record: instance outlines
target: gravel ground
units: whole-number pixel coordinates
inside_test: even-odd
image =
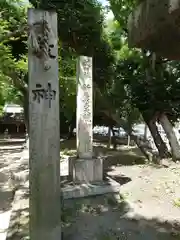
[[[171,164],[170,167],[161,167],[157,165],[147,164],[145,160],[135,148],[130,148],[122,147],[118,152],[108,151],[102,151],[105,149],[95,149],[95,151],[100,152],[104,158],[105,172],[115,180],[122,184],[120,195],[109,195],[93,198],[83,199],[74,201],[70,200],[65,202],[64,213],[65,218],[64,233],[64,239],[69,240],[82,240],[86,239],[101,240],[139,240],[143,239],[152,240],[161,240],[159,239],[169,240],[180,239],[180,194],[179,190],[180,184],[180,164]]]
[[[178,198],[180,198],[179,188],[180,184],[180,166],[175,164],[169,168],[159,168],[147,165],[121,166],[112,167],[111,171],[108,172],[113,178],[126,183],[122,185],[121,191],[120,193],[121,197],[110,195],[80,200],[65,202],[65,215],[69,212],[69,217],[67,217],[67,227],[65,224],[64,235],[66,240],[81,240],[85,239],[104,240],[116,240],[120,239],[125,240],[139,240],[143,239],[154,240],[169,240],[180,239],[180,203],[178,207]]]
[[[11,212],[11,204],[13,200],[14,193],[10,185],[10,180],[9,182],[10,176],[10,172],[11,166],[15,166],[16,161],[20,159],[21,151],[23,150],[14,149],[14,147],[8,146],[8,150],[3,148],[5,147],[3,145],[0,149],[0,240],[5,240],[6,238],[7,229],[9,225],[10,218]]]
[[[179,178],[180,172],[179,164],[173,164],[167,168],[146,164],[142,157],[136,151],[129,149],[122,149],[117,152],[104,152],[105,162],[105,169],[107,174],[122,184],[121,190],[120,194],[116,195],[109,194],[92,198],[87,198],[76,200],[67,200],[62,203],[63,240],[152,240],[180,240],[180,205],[179,201],[180,195],[179,191],[180,182]],[[14,227],[17,233],[11,235],[10,240],[29,239],[28,236],[28,185],[22,190],[17,191],[17,200],[13,207],[19,215],[14,214],[15,223],[10,232]],[[16,227],[18,223],[18,230]]]
[[[131,179],[128,183],[123,185],[121,189],[121,194],[125,195],[128,200],[134,203],[137,203],[136,211],[146,217],[157,217],[162,219],[166,219],[180,221],[180,194],[179,190],[180,184],[180,164],[173,164],[168,168],[159,168],[146,165],[132,166],[125,166],[117,167],[110,173],[115,176],[120,173],[125,176]]]

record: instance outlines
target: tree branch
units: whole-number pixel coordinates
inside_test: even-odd
[[[28,31],[28,27],[27,24],[25,24],[18,29],[12,32],[6,33],[8,34],[2,35],[0,37],[0,43],[7,41],[9,41],[11,37],[17,37],[21,35],[27,31]]]
[[[111,111],[112,107],[108,102],[103,96],[101,92],[96,83],[94,83],[94,85],[98,94],[99,95],[100,95],[103,100],[104,106],[105,106],[107,107],[105,108],[109,110],[104,110],[100,111],[106,115],[106,116],[111,118],[114,122],[116,122],[118,126],[123,128],[124,130],[131,138],[136,144],[145,157],[150,161],[152,161],[153,155],[152,153],[148,151],[143,147],[142,142],[138,137],[139,136],[134,135],[129,127],[123,119],[119,118],[119,116]]]

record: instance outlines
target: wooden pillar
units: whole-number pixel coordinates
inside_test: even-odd
[[[28,56],[29,88],[29,148],[30,184],[30,240],[61,240],[60,199],[60,153],[59,108],[59,91],[58,68],[58,49],[57,26],[57,16],[55,12],[51,11],[45,11],[34,9],[29,9],[28,14],[28,24],[30,29],[28,42],[29,46]]]

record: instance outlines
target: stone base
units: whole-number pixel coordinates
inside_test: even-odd
[[[98,182],[103,180],[103,162],[101,158],[85,159],[78,159],[74,157],[70,157],[69,160],[69,175],[71,179],[72,179],[74,183],[89,183]]]
[[[80,198],[106,194],[109,193],[119,193],[120,191],[120,184],[108,177],[106,180],[96,183],[89,184],[87,183],[77,185],[73,184],[70,183],[61,188],[63,199],[67,199]]]

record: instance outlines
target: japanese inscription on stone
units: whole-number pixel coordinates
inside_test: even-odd
[[[46,90],[45,88],[42,88],[42,85],[38,83],[36,85],[36,89],[34,90],[32,90],[33,96],[33,101],[38,102],[36,103],[40,103],[42,99],[43,100],[48,100],[49,106],[50,109],[51,107],[51,101],[54,100],[55,100],[56,96],[56,91],[54,90],[52,90],[51,83],[48,82]]]
[[[30,208],[30,216],[29,239],[38,240],[61,240],[61,217],[59,204],[60,194],[60,190],[59,186],[60,180],[60,174],[58,174],[60,169],[60,163],[59,159],[60,145],[59,141],[60,137],[59,110],[59,90],[58,67],[58,53],[57,18],[57,14],[55,10],[47,11],[40,9],[32,9],[28,9],[28,28],[29,32],[28,43],[28,67],[29,79],[28,84],[29,106],[29,162]]]
[[[88,157],[92,157],[92,114],[93,116],[92,110],[93,112],[92,105],[92,59],[93,58],[81,56],[83,57],[80,57],[80,81],[78,85],[78,107],[77,115],[78,119],[80,119],[78,128],[79,148],[79,155],[83,157],[83,158]]]
[[[55,48],[56,42],[52,29],[51,25],[46,20],[42,20],[29,25],[29,30],[28,43],[29,47],[34,55],[40,59],[43,60],[44,64],[44,68],[46,71],[50,69],[51,67],[51,63],[48,61],[51,59],[55,59],[57,54],[56,55],[56,50]]]
[[[89,57],[85,58],[84,58],[82,62],[83,70],[84,75],[90,77],[91,77],[92,65],[92,63],[91,58],[87,58]]]
[[[83,85],[84,95],[82,100],[84,104],[83,115],[84,122],[85,121],[90,120],[91,116],[90,101],[90,95],[89,90],[91,90],[91,88],[90,84],[85,84]]]
[[[86,121],[91,121],[91,113],[92,109],[90,109],[91,100],[90,97],[93,97],[89,95],[92,94],[92,63],[92,59],[88,57],[84,57],[82,61],[83,70],[84,78],[84,83],[82,87],[83,89],[83,98],[82,100],[84,104],[83,115],[83,119]]]
[[[39,48],[41,49],[45,49],[43,48],[47,47],[47,51],[48,55],[49,58],[54,59],[56,58],[56,56],[53,52],[54,48],[54,44],[48,43],[48,35],[46,36],[45,34],[42,38],[42,36],[38,36],[38,40]]]

